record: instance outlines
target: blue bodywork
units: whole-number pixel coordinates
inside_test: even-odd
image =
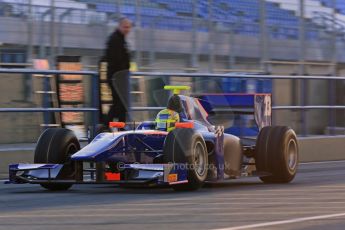
[[[126,163],[140,162],[145,163],[153,163],[153,160],[157,155],[162,153],[162,147],[167,133],[165,132],[145,130],[136,130],[134,131],[129,131],[110,133],[102,133],[96,136],[92,142],[88,145],[73,155],[71,159],[78,161],[92,161],[96,162],[105,161],[118,161]]]
[[[169,132],[159,131],[154,129],[155,123],[150,121],[140,123],[135,130],[127,131],[100,133],[86,146],[71,156],[71,160],[76,163],[81,163],[81,176],[63,182],[66,183],[140,183],[163,184],[187,183],[187,169],[179,164],[165,164],[162,160],[163,149],[165,140]],[[255,117],[256,131],[265,126],[270,124],[270,115],[266,110],[268,105],[264,104],[269,100],[261,98],[270,96],[269,94],[263,95],[218,95],[206,94],[195,97],[179,96],[183,106],[183,110],[180,114],[181,122],[193,122],[195,130],[201,134],[208,148],[209,154],[216,168],[216,173],[208,177],[207,181],[215,181],[224,179],[224,149],[223,145],[224,133],[216,134],[216,128],[210,122],[209,115],[219,112],[223,112],[227,113],[229,109],[236,114],[250,114]],[[60,164],[13,164],[9,166],[9,183],[56,183],[60,182],[59,174],[63,169],[64,165]],[[97,173],[97,169],[85,169],[85,163],[98,164],[104,164],[101,173],[109,173],[110,178],[117,178],[118,175],[120,179],[112,179],[98,180],[93,176]],[[226,127],[225,131],[233,134],[237,134],[231,131],[233,127]],[[114,170],[114,164],[116,164],[116,170]]]
[[[232,119],[232,125],[225,125],[225,133],[226,133],[241,137],[246,136],[257,136],[261,128],[271,125],[271,94],[203,94],[198,96],[200,102],[205,110],[210,114],[223,114]]]

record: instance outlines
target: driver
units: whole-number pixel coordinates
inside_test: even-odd
[[[171,131],[175,128],[175,124],[176,122],[180,122],[180,117],[179,113],[183,111],[182,106],[180,98],[176,95],[173,95],[169,100],[167,108],[162,110],[157,114],[155,122],[156,122],[156,128],[157,130],[166,131]]]

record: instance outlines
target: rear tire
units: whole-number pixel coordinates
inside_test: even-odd
[[[202,136],[198,133],[191,129],[179,129],[179,128],[169,132],[166,138],[163,150],[164,158],[164,162],[169,163],[187,163],[187,175],[188,183],[182,184],[172,185],[172,188],[176,191],[190,191],[199,189],[203,184],[207,177],[208,171],[208,154],[205,142]]]
[[[74,133],[70,130],[62,128],[52,128],[44,131],[39,138],[37,144],[35,151],[34,159],[34,163],[62,164],[64,164],[63,168],[57,177],[57,179],[69,179],[73,176],[74,172],[74,165],[70,158],[74,153],[80,150],[80,145]],[[44,188],[55,191],[62,190],[66,190],[70,188],[73,184],[57,184],[45,183],[40,185]]]
[[[260,174],[260,172],[268,173],[271,175],[259,177],[264,183],[288,183],[293,180],[296,174],[298,165],[298,159],[299,155],[298,150],[298,145],[297,138],[295,132],[291,128],[284,126],[274,126],[272,127],[265,127],[261,130],[257,139],[256,145],[256,149],[255,160],[257,170]]]

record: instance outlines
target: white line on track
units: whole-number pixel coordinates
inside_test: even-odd
[[[249,229],[256,228],[273,226],[280,225],[295,223],[305,222],[308,221],[317,220],[328,219],[332,218],[341,217],[345,216],[345,213],[340,213],[336,214],[324,215],[308,217],[291,219],[290,220],[276,221],[262,223],[256,224],[246,225],[234,227],[225,228],[219,229],[214,229],[217,230],[234,230]]]
[[[324,164],[339,163],[345,163],[345,160],[341,160],[337,161],[327,161],[313,162],[309,162],[299,163],[300,165],[304,165],[319,164]]]

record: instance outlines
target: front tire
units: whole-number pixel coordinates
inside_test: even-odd
[[[165,143],[163,150],[164,158],[164,162],[169,163],[187,163],[187,175],[188,183],[182,184],[172,185],[172,188],[176,191],[190,191],[199,189],[203,184],[207,177],[208,171],[208,155],[206,145],[204,140],[202,136],[198,133],[191,129],[179,129],[179,128],[172,131],[168,134],[166,138]]]
[[[69,179],[73,176],[75,168],[73,163],[70,159],[71,155],[80,150],[80,145],[74,133],[70,130],[62,128],[52,128],[44,131],[39,138],[35,151],[34,159],[34,163],[62,164],[65,164],[57,177],[59,179]],[[73,184],[63,184],[42,183],[41,186],[46,189],[55,191],[62,190],[68,190]]]
[[[299,154],[298,149],[298,145],[297,138],[295,132],[291,128],[284,126],[275,126],[271,127],[264,127],[260,132],[257,140],[256,147],[256,152],[255,159],[257,171],[260,172],[269,173],[270,175],[260,177],[261,180],[266,183],[288,183],[293,180],[297,172]]]

